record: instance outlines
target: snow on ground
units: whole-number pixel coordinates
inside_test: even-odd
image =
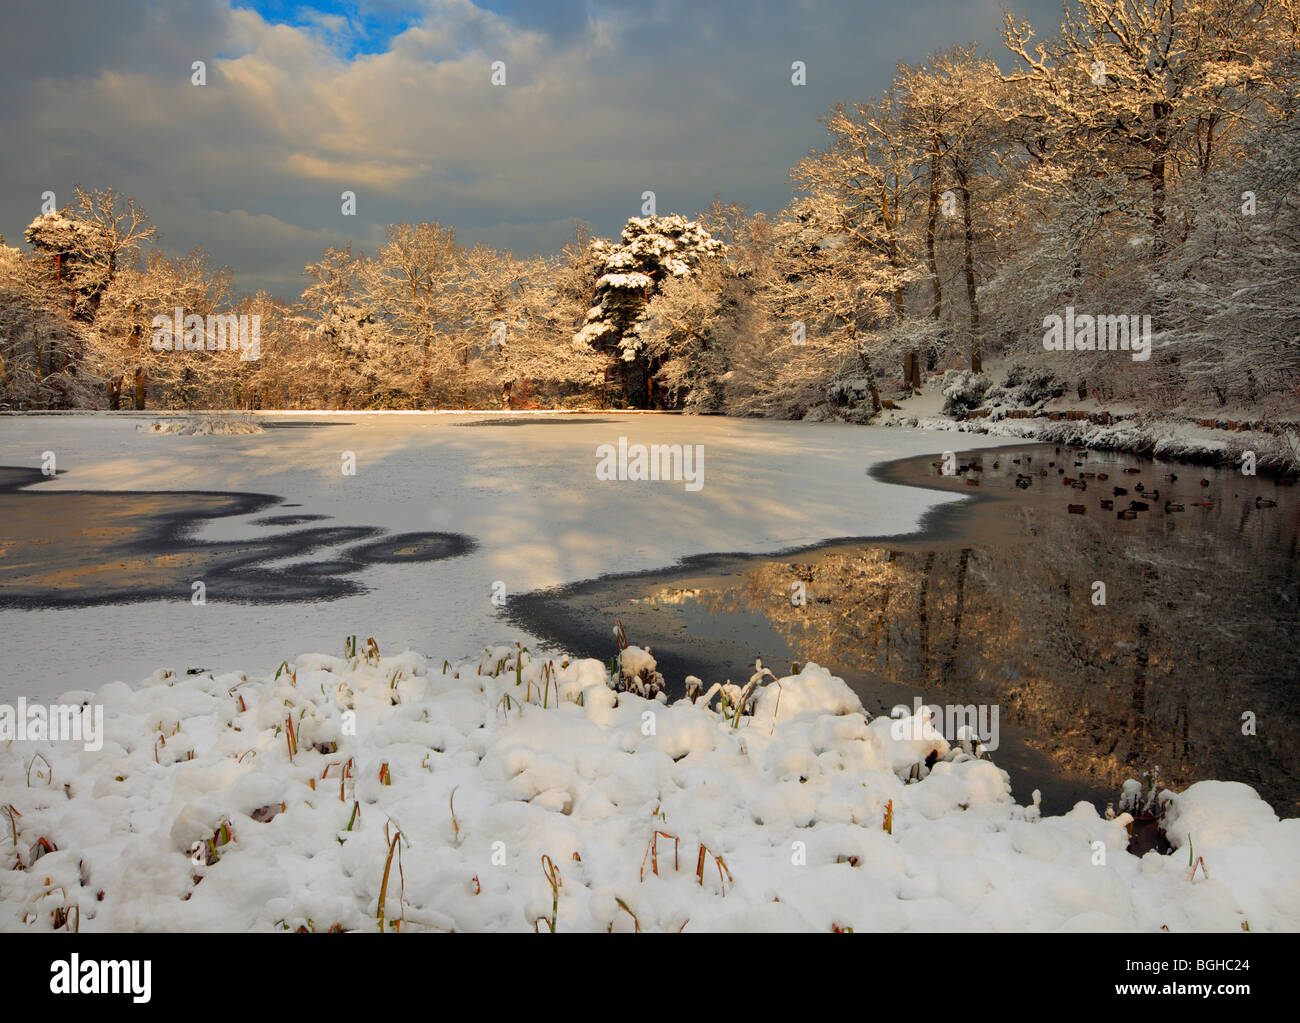
[[[1144,413],[1134,404],[1121,401],[1100,402],[1094,395],[1080,400],[1070,393],[1023,408],[1034,411],[1034,418],[1008,418],[1011,407],[1003,397],[987,416],[959,420],[944,414],[945,376],[934,375],[920,392],[898,400],[876,420],[880,426],[953,433],[963,433],[1085,446],[1091,449],[1150,454],[1157,458],[1206,464],[1240,464],[1242,452],[1254,452],[1259,470],[1292,474],[1300,470],[1300,436],[1293,427],[1275,434],[1258,430],[1219,429],[1202,421],[1253,423],[1263,418],[1259,410],[1236,406],[1208,409],[1174,409],[1161,414]],[[1050,420],[1050,413],[1107,413],[1116,419],[1103,425],[1088,421]],[[982,376],[997,384],[1005,380],[1009,364],[1005,359],[989,363]],[[950,386],[961,389],[961,375]]]
[[[378,929],[534,930],[725,930],[1294,929],[1300,926],[1300,822],[1279,820],[1248,786],[1205,781],[1165,800],[1173,856],[1127,854],[1124,821],[1106,821],[1087,803],[1053,819],[1011,801],[1006,773],[946,741],[920,720],[869,719],[846,684],[812,663],[793,676],[672,704],[609,687],[656,692],[653,656],[631,646],[615,664],[528,655],[509,644],[453,665],[418,653],[292,656],[301,648],[339,649],[345,634],[376,635],[379,648],[464,653],[507,631],[490,602],[493,580],[516,592],[603,573],[658,567],[686,554],[722,550],[770,551],[836,536],[908,532],[940,495],[869,481],[864,470],[875,461],[941,450],[932,434],[848,426],[624,416],[569,423],[461,427],[466,416],[309,416],[339,426],[274,428],[247,436],[147,436],[127,416],[0,419],[0,464],[33,465],[53,449],[65,474],[40,489],[226,489],[274,493],[338,524],[467,532],[481,544],[470,556],[422,565],[378,565],[363,574],[371,594],[312,606],[242,605],[210,592],[205,608],[177,601],[72,610],[0,613],[10,664],[6,694],[104,708],[103,743],[26,739],[0,744],[0,930]],[[705,487],[595,479],[596,448],[623,436],[635,443],[705,444]],[[199,531],[211,539],[261,535],[249,516]],[[357,476],[341,475],[340,454],[356,452]]]
[[[685,700],[670,704],[610,689],[606,665],[596,660],[546,661],[500,646],[451,666],[416,655],[300,656],[274,674],[154,678],[141,690],[118,684],[75,695],[106,707],[106,739],[97,753],[73,742],[11,744],[0,756],[0,813],[0,930],[167,930],[331,929],[474,930],[959,930],[1293,930],[1300,926],[1300,820],[1279,821],[1247,786],[1203,781],[1166,801],[1174,854],[1127,854],[1124,820],[1106,821],[1087,803],[1053,819],[1011,801],[1006,773],[950,744],[918,719],[868,718],[846,684],[814,664],[759,689],[752,714],[736,718]]]
[[[837,537],[910,532],[930,507],[960,498],[872,481],[865,473],[876,462],[943,450],[1014,442],[983,437],[939,438],[923,432],[857,426],[693,417],[601,414],[557,423],[544,416],[331,413],[257,414],[266,431],[248,436],[161,436],[135,430],[158,415],[0,416],[0,465],[40,466],[44,451],[56,452],[59,477],[38,483],[33,490],[214,490],[271,493],[299,506],[284,513],[334,516],[312,525],[379,526],[397,532],[428,530],[466,532],[480,545],[467,556],[423,564],[374,565],[353,576],[371,590],[359,596],[312,604],[250,605],[210,585],[205,607],[191,606],[188,586],[172,601],[58,610],[0,611],[10,671],[0,678],[0,700],[55,695],[69,688],[92,688],[108,678],[133,684],[158,669],[264,670],[304,649],[339,650],[345,634],[374,635],[385,649],[469,651],[499,640],[531,640],[506,624],[491,600],[494,582],[502,582],[507,596],[604,574],[666,567],[685,555],[713,552],[769,552]],[[703,444],[704,486],[694,493],[679,482],[597,480],[597,448],[622,436],[632,444]],[[291,528],[254,525],[252,520],[282,511],[276,508],[203,525],[194,535],[209,541],[264,536]],[[356,453],[356,476],[342,475],[342,454]],[[513,425],[464,426],[474,420]]]
[[[1076,445],[1096,450],[1149,454],[1157,459],[1214,465],[1218,464],[1239,465],[1244,451],[1254,451],[1258,470],[1288,473],[1294,472],[1300,455],[1300,439],[1293,435],[1280,437],[1260,431],[1223,431],[1187,423],[1155,420],[1124,420],[1103,425],[1084,421],[1053,421],[1046,416],[1018,419],[992,417],[959,421],[943,416],[889,420],[919,430]]]

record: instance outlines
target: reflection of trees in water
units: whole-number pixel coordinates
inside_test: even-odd
[[[1216,533],[1165,517],[1148,519],[1149,529],[1116,534],[1107,518],[1068,516],[1028,505],[1013,511],[1022,540],[1010,546],[923,550],[865,548],[853,554],[831,554],[811,563],[761,562],[733,594],[716,594],[713,606],[762,610],[802,660],[873,671],[896,682],[922,687],[931,702],[997,703],[1003,720],[1039,735],[1058,764],[1112,786],[1155,763],[1168,783],[1178,787],[1208,776],[1252,783],[1279,810],[1294,812],[1300,790],[1293,728],[1300,723],[1300,698],[1295,691],[1298,649],[1296,617],[1298,590],[1294,526],[1281,519],[1262,529],[1237,531],[1237,508],[1220,512],[1228,528]],[[1243,737],[1241,715],[1248,710],[1257,714],[1259,735]],[[806,583],[807,603],[796,607],[789,598],[794,580]],[[1094,580],[1106,583],[1106,605],[1093,605]]]

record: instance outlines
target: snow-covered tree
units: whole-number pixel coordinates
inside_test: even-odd
[[[1023,96],[1032,102],[1027,114],[1035,121],[1044,156],[1066,159],[1113,146],[1118,168],[1147,189],[1146,206],[1153,255],[1160,259],[1167,245],[1173,191],[1181,174],[1207,174],[1223,153],[1224,136],[1239,127],[1259,99],[1273,54],[1285,46],[1285,21],[1294,4],[1288,0],[1077,0],[1075,7],[1066,6],[1059,35],[1031,48],[1029,26],[1007,13],[1003,42],[1021,64],[1011,79],[1033,85]]]
[[[136,202],[110,189],[91,192],[76,187],[72,205],[37,216],[24,231],[32,250],[30,257],[11,265],[1,302],[0,319],[18,349],[10,355],[31,360],[30,379],[41,381],[41,389],[20,400],[41,407],[82,407],[101,403],[100,384],[109,383],[108,402],[115,408],[118,392],[102,373],[102,347],[109,334],[98,322],[102,302],[118,284],[118,276],[136,274],[141,245],[156,236],[156,230]],[[21,344],[12,334],[23,334]]]
[[[901,68],[896,84],[902,141],[893,144],[909,147],[920,170],[916,198],[923,201],[924,244],[931,294],[930,319],[947,324],[946,336],[955,339],[959,332],[969,343],[971,363],[979,363],[982,334],[976,263],[977,236],[987,229],[987,172],[994,157],[1004,89],[999,70],[991,60],[977,56],[974,44],[935,54],[922,66]],[[943,301],[944,288],[959,265],[966,307],[964,321],[951,298],[946,310]],[[945,237],[957,243],[947,266],[941,266],[940,248]]]
[[[1289,55],[1281,59],[1290,71],[1279,79],[1285,83],[1273,102],[1278,109],[1237,143],[1238,159],[1206,177],[1205,201],[1197,208],[1194,229],[1173,251],[1159,283],[1167,311],[1165,349],[1190,387],[1189,401],[1221,406],[1236,402],[1289,418],[1300,405],[1300,58]]]
[[[501,321],[505,330],[493,334],[501,343],[493,345],[488,361],[505,403],[518,402],[527,391],[556,403],[569,399],[580,401],[595,394],[603,378],[606,357],[586,344],[575,344],[573,339],[590,306],[599,269],[591,251],[589,231],[581,226],[556,258],[538,257],[523,263],[516,300]]]
[[[312,280],[302,293],[301,304],[306,314],[303,324],[307,342],[294,351],[306,374],[300,385],[309,383],[321,403],[344,408],[386,407],[385,398],[415,387],[414,359],[402,360],[408,348],[392,340],[388,323],[379,321],[376,301],[366,286],[371,268],[365,257],[353,254],[350,242],[344,249],[328,248],[322,259],[305,267],[304,273]]]
[[[457,401],[463,394],[463,354],[457,343],[465,321],[465,310],[460,307],[460,292],[463,285],[464,259],[453,229],[436,223],[389,225],[386,242],[372,258],[363,264],[366,298],[384,328],[380,335],[384,344],[403,350],[402,360],[416,374],[412,385],[401,384],[419,408]]]
[[[14,408],[56,409],[86,407],[96,403],[96,379],[84,364],[83,322],[77,316],[79,303],[84,305],[85,297],[77,288],[81,268],[61,257],[74,250],[39,248],[29,257],[6,245],[0,247],[0,362],[0,402]],[[66,244],[76,229],[71,220],[51,214],[35,235],[54,247]]]
[[[712,237],[698,222],[677,215],[631,218],[622,232],[619,244],[601,239],[592,242],[592,254],[600,262],[601,272],[596,284],[595,301],[574,340],[611,355],[624,399],[635,407],[646,407],[652,399],[650,382],[657,368],[644,348],[639,331],[649,301],[668,279],[690,277],[705,259],[722,256],[724,245]]]
[[[729,269],[723,260],[709,260],[696,273],[668,279],[648,303],[638,334],[648,362],[659,367],[655,380],[655,389],[667,406],[694,412],[716,412],[723,406],[723,378],[729,368],[726,353],[716,334],[718,324],[728,312],[726,290]]]

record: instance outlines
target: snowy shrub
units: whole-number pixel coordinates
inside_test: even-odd
[[[656,661],[648,649],[629,645],[620,650],[617,661],[618,673],[611,678],[611,687],[617,692],[629,692],[646,699],[655,699],[667,688],[663,675],[657,671]]]
[[[1064,395],[1068,385],[1066,381],[1045,369],[1035,368],[1020,362],[1015,362],[1009,367],[1004,383],[991,389],[986,397],[990,400],[1000,400],[1014,406],[1033,406]]]
[[[1157,816],[1161,808],[1159,781],[1159,766],[1154,766],[1148,771],[1143,773],[1141,782],[1131,778],[1126,780],[1122,787],[1119,805],[1120,811],[1130,813],[1136,818],[1152,818]]]
[[[874,408],[872,402],[862,402],[850,408],[843,410],[839,417],[843,422],[863,425],[873,422],[879,414]]]
[[[948,415],[955,415],[980,405],[992,384],[991,380],[985,375],[967,370],[951,370],[945,373],[942,383],[944,401],[943,412]]]
[[[871,403],[871,393],[872,379],[862,376],[854,376],[840,379],[832,382],[828,389],[828,399],[838,406],[857,405],[863,402]]]

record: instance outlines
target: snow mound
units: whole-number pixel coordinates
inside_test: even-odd
[[[823,715],[843,715],[864,712],[860,700],[845,682],[814,662],[808,662],[798,675],[786,677],[761,689],[756,702],[755,718],[785,723],[801,718]]]
[[[385,658],[370,644],[357,656],[303,655],[265,675],[155,674],[136,690],[119,683],[67,698],[104,708],[103,745],[23,740],[0,746],[0,929],[5,930],[346,930],[965,930],[1293,930],[1300,927],[1300,821],[1280,821],[1248,786],[1204,781],[1171,799],[1172,837],[1194,841],[1205,867],[1191,879],[1183,854],[1130,856],[1123,820],[1106,821],[1086,802],[1057,818],[1011,800],[1007,772],[944,741],[923,716],[869,719],[845,682],[814,663],[780,680],[758,668],[738,698],[711,706],[721,687],[670,703],[629,692],[598,659],[537,658],[521,647],[498,646],[452,665],[409,652]],[[629,646],[619,661],[638,678],[655,667],[648,652]]]

